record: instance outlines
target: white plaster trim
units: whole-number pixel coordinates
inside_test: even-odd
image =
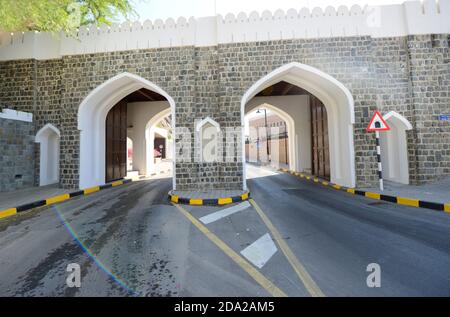
[[[35,142],[40,144],[40,178],[39,185],[43,186],[59,182],[59,169],[60,147],[60,131],[52,124],[48,123],[41,128],[37,133],[35,137]],[[55,134],[56,138],[53,140],[53,144],[50,144],[50,138],[51,134]],[[49,148],[53,147],[53,151],[51,154]]]
[[[381,156],[383,167],[383,174],[385,179],[388,180],[404,184],[409,184],[409,166],[407,136],[405,131],[412,129],[412,124],[404,117],[395,111],[391,111],[382,117],[387,121],[387,123],[391,129],[380,133],[380,142]]]
[[[411,124],[405,117],[398,113],[394,111],[391,111],[389,112],[383,116],[383,119],[386,121],[393,117],[397,118],[403,125],[405,130],[410,130],[413,128]],[[389,123],[388,124],[389,126]]]
[[[200,132],[201,128],[206,124],[209,123],[215,127],[216,127],[217,132],[220,132],[220,127],[219,123],[214,120],[211,118],[209,117],[207,117],[197,123],[196,126],[196,132]]]
[[[0,60],[26,59],[30,58],[43,59],[59,58],[63,56],[129,50],[187,46],[201,47],[232,43],[257,42],[273,40],[362,36],[370,36],[375,38],[427,34],[450,34],[450,0],[425,0],[423,1],[407,1],[402,4],[373,6],[364,6],[354,5],[350,7],[345,6],[321,8],[293,8],[286,11],[277,10],[273,13],[267,10],[261,13],[257,12],[221,15],[188,19],[181,17],[176,20],[172,19],[139,22],[97,26],[83,26],[79,28],[77,38],[69,37],[62,33],[57,37],[46,33],[34,32],[0,33]]]
[[[313,67],[299,63],[293,62],[280,67],[260,79],[246,91],[241,101],[241,124],[243,129],[244,123],[245,107],[248,101],[252,98],[260,91],[282,80],[286,81],[290,83],[305,89],[314,95],[322,101],[326,107],[328,119],[331,181],[348,187],[355,187],[356,179],[354,155],[353,132],[353,125],[355,120],[354,113],[354,100],[349,90],[341,83],[331,76]],[[243,150],[242,157],[244,163],[245,161],[245,141],[242,137],[242,144]],[[244,164],[244,184],[243,189],[246,190],[246,169]]]
[[[108,80],[94,89],[88,95],[81,103],[78,110],[78,128],[80,131],[80,175],[79,184],[80,188],[85,188],[105,184],[105,122],[107,114],[112,107],[125,96],[141,88],[145,88],[153,91],[165,97],[169,103],[171,112],[175,114],[175,103],[172,97],[157,85],[139,76],[126,72],[124,72]],[[173,136],[176,137],[176,130],[175,115],[172,119],[173,129]],[[176,177],[174,174],[173,181],[173,188],[176,189]],[[176,153],[174,150],[174,163]]]
[[[220,133],[220,124],[208,116],[208,117],[205,118],[197,122],[195,126],[197,143],[199,147],[200,162],[203,162],[204,159],[203,154],[203,132],[202,130],[205,125],[209,123],[210,124],[214,127],[215,127],[218,134]],[[218,145],[218,143],[215,144]]]
[[[1,113],[0,114],[0,118],[5,119],[20,121],[27,122],[32,122],[33,120],[33,114],[31,113],[13,110],[14,109],[3,109]]]
[[[49,123],[48,123],[42,127],[36,134],[35,138],[35,142],[38,143],[42,142],[42,140],[47,136],[43,136],[45,135],[43,134],[48,132],[48,130],[52,130],[54,132],[60,137],[60,132],[53,124]]]

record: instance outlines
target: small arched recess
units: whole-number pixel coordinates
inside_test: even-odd
[[[39,186],[43,186],[60,182],[59,181],[59,169],[60,147],[60,131],[52,124],[48,123],[38,131],[35,137],[35,142],[40,144],[40,163],[39,176],[40,174]]]
[[[383,178],[387,180],[403,184],[409,184],[409,169],[407,145],[407,138],[406,131],[413,129],[411,124],[405,117],[394,111],[392,111],[383,116],[383,117],[391,129],[380,133],[381,158],[383,170]]]

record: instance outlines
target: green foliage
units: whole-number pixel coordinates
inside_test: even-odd
[[[130,0],[0,0],[0,31],[7,32],[30,31],[38,31],[56,33],[63,30],[70,34],[81,25],[94,24],[98,25],[103,24],[109,25],[116,21],[117,17],[122,16],[126,19],[137,16]]]

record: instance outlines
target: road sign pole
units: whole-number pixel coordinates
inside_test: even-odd
[[[375,131],[376,135],[376,143],[377,159],[378,167],[379,185],[380,191],[383,191],[384,189],[382,174],[381,152],[380,141],[380,136],[379,131]]]

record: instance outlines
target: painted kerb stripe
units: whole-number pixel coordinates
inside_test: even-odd
[[[448,212],[450,213],[450,203],[443,203],[424,201],[416,199],[405,197],[392,196],[388,195],[360,190],[353,188],[349,188],[339,185],[328,182],[319,178],[318,182],[314,179],[314,183],[318,183],[335,189],[344,191],[348,193],[367,197],[368,198],[386,201],[397,204],[409,206],[429,209]],[[298,178],[305,178],[305,175],[300,173],[294,173],[284,169],[280,169],[278,170],[293,175],[299,175]],[[308,177],[305,179],[311,180],[312,176]]]
[[[70,199],[70,195],[67,193],[68,194],[64,194],[48,198],[47,200],[46,198],[46,205],[54,204],[55,203],[64,201]]]
[[[1,211],[0,212],[0,219],[3,218],[11,216],[17,213],[17,209],[15,208],[11,208]]]
[[[0,210],[0,219],[8,217],[13,215],[17,213],[29,210],[40,207],[57,203],[62,202],[81,195],[86,195],[105,189],[125,184],[132,182],[131,178],[126,180],[122,180],[111,183],[90,188],[76,191],[55,196],[25,204],[15,207],[9,208],[4,210]]]
[[[250,198],[250,194],[251,193],[247,192],[239,196],[228,197],[218,198],[209,198],[205,199],[197,198],[185,198],[169,193],[168,196],[168,200],[173,203],[179,204],[183,204],[199,206],[206,205],[212,206],[225,205],[239,202],[248,200]]]

